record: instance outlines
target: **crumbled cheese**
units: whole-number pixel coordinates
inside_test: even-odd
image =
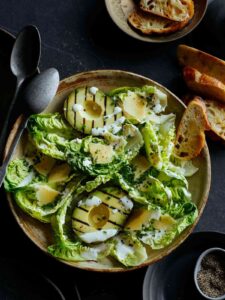
[[[85,251],[82,251],[81,254],[82,257],[87,260],[97,260],[99,254],[100,254],[105,251],[106,251],[107,247],[108,246],[102,243],[101,244],[91,247],[85,247]]]
[[[119,132],[122,128],[122,126],[121,126],[125,121],[125,117],[123,117],[119,118],[116,122],[113,123],[115,124],[107,125],[103,126],[105,127],[99,128],[92,128],[92,135],[95,136],[102,136],[108,132],[108,131],[112,131],[113,134],[115,134]]]
[[[92,163],[91,159],[89,158],[85,158],[83,161],[83,166],[85,167],[89,167]]]
[[[111,129],[112,133],[115,134],[119,132],[122,128],[122,126],[119,126],[115,124],[116,125],[112,125],[110,129]]]
[[[74,112],[77,112],[85,110],[84,109],[82,105],[80,104],[74,104],[72,108]]]
[[[118,213],[118,209],[115,208],[111,210],[113,214]]]
[[[82,234],[79,235],[80,239],[87,243],[99,242],[104,241],[114,236],[118,233],[118,230],[116,229],[104,229],[93,232],[90,232]]]
[[[117,114],[121,112],[122,111],[121,107],[117,106],[114,108],[114,114]]]
[[[162,112],[162,107],[159,103],[157,104],[153,107],[153,111],[156,113],[158,113]]]
[[[99,89],[98,88],[93,86],[92,88],[91,86],[89,90],[91,94],[92,93],[94,95],[95,95]]]
[[[95,136],[101,136],[105,134],[105,132],[106,134],[108,130],[107,129],[105,125],[104,127],[100,128],[92,128],[92,135]]]
[[[111,114],[104,116],[105,120],[106,119],[113,117],[115,115],[116,115],[122,111],[123,110],[119,107],[117,105],[114,109],[114,112]]]
[[[155,210],[151,213],[151,219],[159,220],[159,219],[161,215],[161,210],[159,209]]]
[[[126,210],[131,210],[133,207],[133,203],[127,196],[123,196],[125,197],[120,198],[120,202],[121,201],[123,205]]]
[[[118,124],[123,124],[125,122],[126,118],[124,117],[119,118],[115,123]]]
[[[88,250],[82,252],[81,254],[84,259],[87,260],[97,260],[99,252],[101,252],[94,248],[91,248],[87,249]]]
[[[73,140],[75,142],[79,144],[83,143],[82,142],[82,139],[77,138]]]
[[[99,206],[102,202],[100,198],[95,196],[92,196],[92,197],[85,200],[82,200],[78,202],[78,207],[82,206],[83,205],[92,207],[93,206]]]
[[[117,241],[116,249],[117,255],[120,260],[124,260],[129,255],[133,255],[134,253],[134,249],[130,246],[127,245],[123,243],[118,239],[117,238],[118,243]]]
[[[145,235],[141,238],[141,240],[143,243],[151,245],[153,241],[158,241],[164,236],[165,232],[165,230],[163,229],[159,230],[155,230],[150,232],[145,233],[147,234]]]

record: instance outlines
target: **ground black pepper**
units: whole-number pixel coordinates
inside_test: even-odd
[[[225,255],[221,255],[223,254],[218,252],[214,252],[209,254],[204,257],[201,263],[201,268],[197,275],[198,284],[202,292],[206,295],[210,297],[215,298],[219,297],[225,294]]]

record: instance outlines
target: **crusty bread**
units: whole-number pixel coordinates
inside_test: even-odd
[[[218,80],[225,84],[225,61],[222,60],[209,54],[194,48],[184,45],[180,45],[178,46],[177,55],[179,63],[183,66],[188,66],[196,69],[200,72],[209,76],[213,77]]]
[[[188,87],[193,91],[200,94],[201,95],[219,100],[225,102],[225,84],[215,78],[202,73],[198,70],[194,68],[188,66],[184,67],[183,72],[184,79]]]
[[[194,13],[194,4],[192,0],[169,0],[165,1],[159,0],[141,0],[140,3],[140,8],[145,11],[174,21],[178,21],[180,22],[185,20],[189,20],[193,17]]]
[[[204,131],[210,129],[210,125],[208,122],[206,112],[206,108],[203,102],[196,98],[188,104],[187,108],[184,113],[179,125],[176,137],[175,145],[175,149],[174,151],[175,155],[185,160],[190,160],[197,156],[198,156],[205,144],[205,135]]]
[[[217,140],[221,139],[225,141],[225,104],[221,103],[217,101],[206,99],[202,100],[204,101],[206,107],[206,111],[209,124],[210,122],[211,131],[213,132],[210,132],[210,137],[216,140]]]
[[[202,101],[205,105],[206,109],[207,118],[210,125],[210,131],[207,131],[207,136],[208,136],[212,139],[217,141],[222,140],[225,142],[225,104],[221,102],[214,100],[204,99],[198,96],[194,96],[190,94],[186,94],[182,99],[185,104],[188,105],[188,103],[194,99],[198,99]]]
[[[179,30],[184,27],[187,23],[187,21],[178,22],[169,20],[170,19],[162,18],[162,17],[147,13],[139,9],[135,9],[129,16],[128,18],[128,22],[135,28],[141,31],[142,33],[147,34],[168,34],[176,31]]]

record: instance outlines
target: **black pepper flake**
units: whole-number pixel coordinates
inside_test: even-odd
[[[225,256],[217,252],[206,255],[202,260],[201,265],[201,270],[198,272],[197,277],[198,284],[202,292],[206,295],[210,297],[215,298],[219,297],[225,294]]]

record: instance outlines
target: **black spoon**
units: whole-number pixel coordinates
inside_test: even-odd
[[[22,29],[18,35],[13,46],[10,62],[10,66],[12,73],[16,76],[17,80],[16,85],[16,89],[12,100],[9,106],[5,120],[6,120],[4,124],[1,132],[0,143],[0,154],[2,155],[5,146],[7,134],[8,133],[10,118],[12,111],[20,90],[21,86],[26,79],[35,74],[36,73],[40,58],[41,48],[40,35],[38,30],[34,25],[29,25]]]
[[[0,188],[5,176],[6,171],[9,161],[10,161],[19,140],[27,124],[30,115],[40,113],[44,110],[55,95],[59,84],[59,74],[57,70],[53,68],[50,68],[39,74],[34,77],[26,87],[23,92],[21,96],[23,100],[25,111],[22,117],[21,116],[21,121],[14,135],[14,137],[2,166],[0,168]]]

